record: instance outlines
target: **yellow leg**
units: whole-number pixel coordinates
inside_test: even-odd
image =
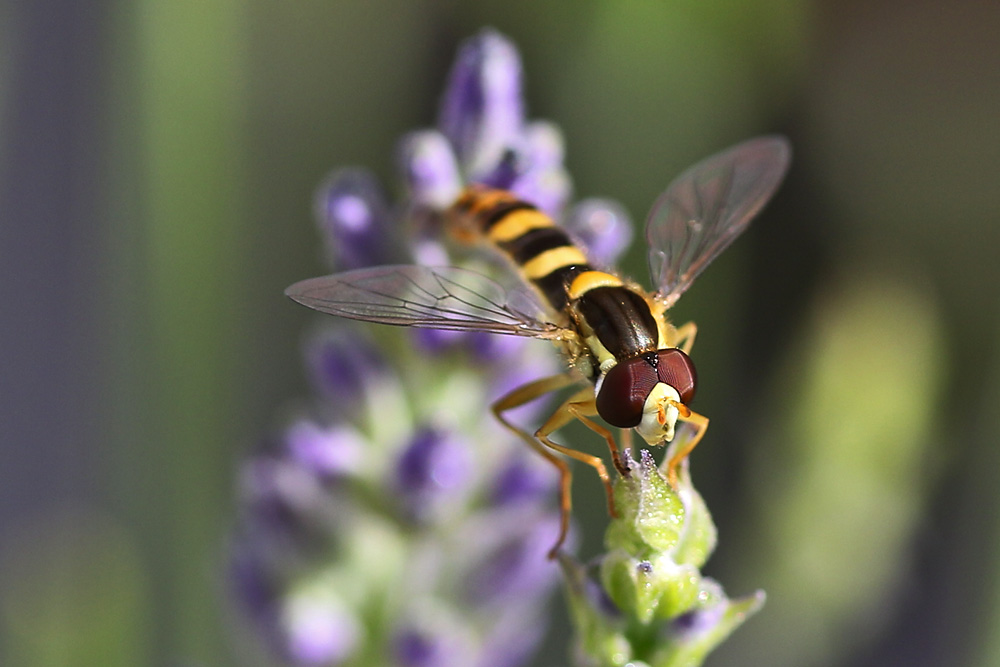
[[[670,401],[680,412],[679,419],[694,425],[697,429],[694,435],[677,450],[667,462],[667,472],[668,480],[672,487],[676,489],[678,484],[677,475],[677,468],[690,454],[705,434],[710,420],[701,414],[692,412],[686,405]]]
[[[615,509],[611,482],[603,461],[599,457],[579,451],[552,441],[548,436],[574,419],[577,419],[596,433],[605,438],[611,452],[616,467],[622,475],[628,474],[628,469],[624,467],[618,447],[611,432],[589,419],[588,416],[597,414],[593,392],[590,387],[586,387],[563,403],[536,432],[535,436],[545,445],[550,448],[589,465],[595,469],[605,487],[608,500],[609,511],[612,516],[617,516]]]
[[[693,321],[676,328],[674,333],[673,340],[668,342],[671,346],[679,348],[686,354],[690,355],[691,350],[693,346],[697,332],[697,326]]]
[[[632,443],[633,429],[620,429],[622,435],[621,438],[621,443],[620,450],[628,453],[631,457],[634,453]]]
[[[575,417],[590,429],[605,439],[612,457],[613,464],[620,475],[627,477],[631,472],[629,467],[625,464],[619,447],[611,431],[588,418],[597,414],[595,400],[592,393],[587,404],[573,404],[569,406]],[[630,449],[632,429],[624,429],[624,438],[628,439]]]
[[[507,411],[524,405],[546,394],[574,384],[576,380],[568,374],[561,374],[534,381],[515,389],[495,402],[491,407],[495,417],[502,425],[522,439],[530,447],[557,468],[560,476],[560,531],[556,542],[548,554],[549,559],[554,559],[565,539],[568,530],[571,507],[571,472],[567,463],[544,446],[537,439],[508,421],[502,414]]]

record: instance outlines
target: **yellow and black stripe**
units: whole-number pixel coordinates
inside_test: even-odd
[[[505,191],[473,186],[466,190],[453,207],[455,213],[473,227],[473,231],[495,245],[519,268],[523,276],[534,285],[555,310],[569,314],[570,320],[585,325],[584,339],[596,338],[591,348],[598,344],[605,349],[592,349],[599,360],[610,356],[619,360],[636,356],[657,349],[659,336],[656,320],[645,297],[626,286],[618,276],[595,269],[588,262],[585,252],[574,244],[570,236],[549,217],[530,204]]]

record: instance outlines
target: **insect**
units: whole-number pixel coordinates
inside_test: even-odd
[[[549,556],[554,557],[566,536],[570,510],[570,469],[558,452],[594,467],[604,484],[612,515],[614,511],[611,482],[601,458],[554,442],[549,436],[575,418],[606,440],[617,472],[627,477],[629,471],[612,431],[592,419],[597,416],[629,437],[632,428],[651,446],[672,442],[678,421],[688,423],[695,431],[666,461],[668,481],[677,488],[677,469],[705,434],[709,419],[689,409],[698,382],[690,355],[697,329],[693,321],[678,327],[670,323],[665,314],[707,265],[741,233],[774,193],[784,176],[790,160],[790,145],[782,136],[752,139],[699,162],[675,179],[653,205],[645,226],[653,293],[616,273],[589,265],[586,253],[549,217],[507,191],[471,186],[444,215],[458,239],[487,242],[508,258],[523,280],[524,288],[509,290],[482,274],[461,268],[400,265],[365,268],[299,282],[286,289],[287,296],[310,308],[341,317],[393,325],[526,336],[551,340],[560,348],[569,365],[565,372],[528,383],[499,399],[492,408],[497,419],[560,470],[561,532]],[[579,387],[532,435],[508,421],[503,414],[543,395],[573,386]]]

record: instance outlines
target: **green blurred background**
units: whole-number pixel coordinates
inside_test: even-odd
[[[281,297],[286,284],[323,271],[310,212],[312,190],[330,168],[349,164],[368,165],[394,187],[393,145],[403,131],[430,125],[456,44],[487,24],[515,39],[524,54],[530,115],[561,124],[578,195],[618,197],[640,221],[655,196],[682,167],[754,133],[780,131],[792,137],[796,153],[789,180],[758,223],[706,273],[676,308],[677,319],[698,321],[699,408],[714,424],[693,458],[693,476],[718,521],[721,543],[708,569],[734,596],[762,587],[770,594],[767,606],[709,660],[709,665],[1000,665],[1000,483],[1000,358],[1000,224],[1000,5],[995,2],[736,0],[536,1],[331,1],[17,2],[0,4],[0,644],[3,665],[270,665],[227,603],[221,571],[233,512],[234,467],[291,399],[306,392],[297,346],[310,315]],[[585,553],[597,553],[602,519],[599,483],[578,475]],[[542,664],[565,664],[566,625],[558,619]],[[644,279],[643,252],[636,246],[624,270]]]

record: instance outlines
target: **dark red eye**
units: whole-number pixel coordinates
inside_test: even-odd
[[[607,422],[620,428],[632,428],[641,422],[645,401],[657,383],[662,382],[676,389],[682,403],[689,404],[694,397],[697,381],[695,368],[689,356],[679,349],[667,348],[621,361],[609,370],[604,379],[596,399],[596,406],[599,414]]]
[[[689,404],[694,397],[697,379],[695,367],[689,356],[679,349],[675,348],[657,350],[657,357],[656,370],[658,379],[677,390],[682,403]]]
[[[609,370],[604,379],[596,399],[596,406],[599,414],[607,422],[620,428],[630,428],[638,425],[641,420],[645,400],[658,381],[657,370],[645,355],[621,361]]]

